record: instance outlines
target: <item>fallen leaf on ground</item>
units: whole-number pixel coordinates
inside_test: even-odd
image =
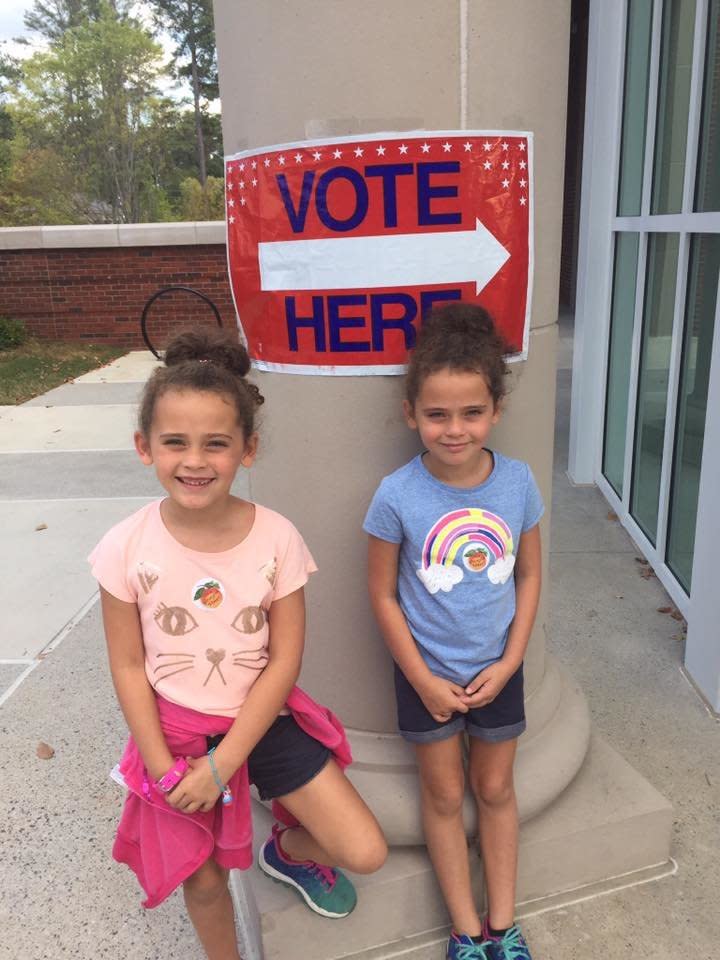
[[[48,525],[43,522],[38,524],[35,528],[36,531],[40,531],[44,530],[48,528]]]
[[[672,611],[671,616],[674,620],[679,621],[685,620],[682,614],[679,610],[676,609]]]
[[[648,565],[649,561],[645,558],[636,556],[635,558],[636,562],[637,562],[642,565]]]
[[[618,515],[613,511],[609,511],[607,514],[607,519],[611,521],[617,521],[618,519]]]
[[[657,612],[664,614],[672,613],[673,609],[671,606],[664,606],[662,607],[657,608]]]
[[[40,741],[37,746],[36,751],[37,757],[41,759],[50,759],[54,757],[55,751],[53,747],[42,741]]]
[[[640,571],[640,576],[644,579],[648,580],[656,575],[654,572],[649,566]]]

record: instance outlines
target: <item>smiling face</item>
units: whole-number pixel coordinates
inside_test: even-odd
[[[424,461],[429,471],[440,479],[467,484],[482,482],[490,461],[484,447],[492,428],[500,419],[500,411],[493,399],[484,376],[474,372],[443,368],[428,375],[421,384],[414,406],[405,401],[405,414],[409,426],[418,430],[423,443],[428,452]]]
[[[218,393],[189,390],[168,390],[159,397],[155,404],[149,438],[139,432],[135,434],[135,445],[143,463],[154,466],[158,479],[176,507],[187,510],[223,510],[227,505],[233,480],[240,466],[250,467],[256,454],[257,439],[255,434],[246,439],[238,422],[237,411],[229,399]]]

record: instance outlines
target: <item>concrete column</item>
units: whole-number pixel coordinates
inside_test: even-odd
[[[538,480],[547,510],[542,526],[546,572],[551,496],[556,342],[570,0],[530,4],[516,0],[463,0],[455,4],[430,0],[326,0],[255,3],[245,0],[215,0],[225,153],[316,137],[414,129],[509,129],[535,132],[535,274],[529,360],[516,366],[506,412],[493,438],[498,450],[529,461]],[[413,753],[396,734],[390,660],[373,621],[366,593],[366,539],[360,524],[378,481],[417,452],[416,439],[401,418],[402,383],[399,377],[319,377],[256,372],[256,379],[267,399],[262,426],[262,448],[250,482],[253,498],[290,516],[309,543],[321,570],[308,588],[307,650],[301,683],[315,696],[337,711],[349,729],[356,761],[350,774],[378,816],[395,851],[386,872],[400,862],[406,908],[402,919],[376,929],[374,942],[359,920],[355,932],[359,948],[443,923],[444,913],[424,858],[411,866],[399,847],[422,843]],[[546,809],[571,782],[585,759],[589,738],[589,720],[583,695],[545,651],[546,607],[543,603],[528,653],[526,668],[529,731],[520,744],[516,775],[523,819]],[[372,922],[376,925],[390,891],[388,873]],[[548,892],[548,881],[542,867],[532,891]],[[574,881],[556,873],[552,883],[569,888]],[[474,830],[472,804],[468,804],[467,831]],[[538,839],[538,862],[546,860]]]

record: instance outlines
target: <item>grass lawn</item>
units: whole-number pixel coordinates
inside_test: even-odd
[[[30,339],[20,346],[0,351],[0,405],[9,405],[21,403],[91,370],[104,365],[127,352],[127,348],[83,342],[64,342]]]

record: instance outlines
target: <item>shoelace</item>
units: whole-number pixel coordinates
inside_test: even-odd
[[[312,874],[319,878],[324,887],[329,891],[333,889],[336,881],[336,872],[330,867],[314,862],[308,868]]]
[[[478,944],[461,945],[458,949],[456,954],[457,960],[488,960],[487,954],[484,947]]]
[[[507,960],[527,960],[528,956],[527,946],[522,936],[518,927],[514,925],[502,939],[498,942],[502,944]]]

